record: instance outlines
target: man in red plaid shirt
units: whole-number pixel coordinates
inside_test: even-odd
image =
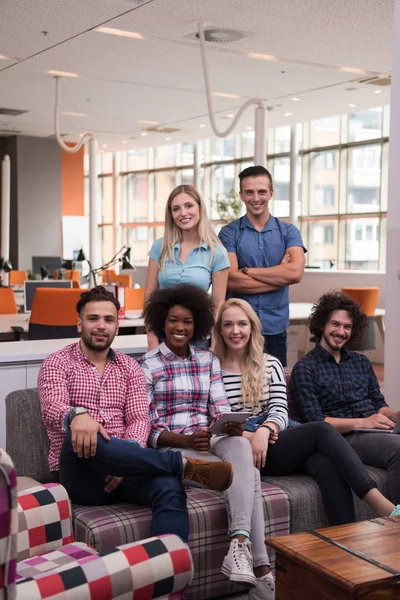
[[[102,505],[119,502],[129,502],[153,507],[152,535],[175,533],[187,542],[188,536],[188,519],[185,493],[181,482],[185,478],[219,490],[228,489],[232,480],[232,464],[183,458],[179,452],[168,451],[164,453],[146,447],[150,426],[148,414],[148,405],[144,375],[134,359],[110,348],[118,329],[118,316],[119,304],[115,297],[101,285],[89,291],[83,292],[77,306],[80,340],[49,356],[43,363],[39,373],[38,384],[43,418],[50,440],[49,464],[52,471],[58,471],[60,481],[66,488],[73,503],[88,505]]]

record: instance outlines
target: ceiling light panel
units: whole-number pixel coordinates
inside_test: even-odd
[[[125,30],[107,27],[102,26],[95,29],[96,32],[124,37],[141,40],[146,39],[139,33]]]

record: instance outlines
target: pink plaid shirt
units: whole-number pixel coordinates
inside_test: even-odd
[[[120,352],[111,350],[102,378],[96,368],[82,351],[79,342],[70,345],[46,358],[41,367],[38,378],[38,384],[43,420],[50,438],[49,465],[51,470],[59,470],[59,457],[66,431],[64,421],[68,412],[75,406],[85,407],[93,419],[102,424],[109,435],[117,438],[137,441],[142,447],[146,447],[147,440],[150,430],[146,389],[144,374],[134,359]]]

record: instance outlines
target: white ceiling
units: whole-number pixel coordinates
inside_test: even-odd
[[[60,115],[61,130],[68,134],[66,140],[77,141],[81,132],[91,130],[108,151],[156,145],[176,141],[190,141],[213,136],[207,113],[199,42],[186,37],[197,31],[197,22],[246,32],[243,39],[229,44],[206,44],[212,91],[239,94],[239,99],[213,97],[213,104],[219,127],[225,130],[231,121],[223,117],[236,111],[247,98],[261,98],[270,109],[267,124],[273,126],[344,113],[390,102],[390,88],[381,88],[382,94],[374,94],[375,86],[360,84],[359,80],[369,75],[389,73],[391,69],[391,52],[394,0],[301,0],[158,0],[1,0],[0,5],[0,53],[10,60],[0,59],[0,107],[23,109],[29,112],[15,117],[0,117],[0,130],[19,131],[26,135],[47,136],[53,134],[53,121],[55,82],[48,70],[73,72],[80,76],[75,79],[63,77],[61,85],[61,112],[84,113],[86,117]],[[137,120],[149,120],[182,130],[172,134],[149,133],[143,138],[140,133],[147,128]],[[143,40],[103,34],[93,30],[100,25],[140,33]],[[239,121],[236,131],[242,131],[253,125],[254,110],[250,107]],[[249,51],[277,56],[277,61],[257,60],[248,57]],[[363,69],[365,74],[339,71],[341,66]]]

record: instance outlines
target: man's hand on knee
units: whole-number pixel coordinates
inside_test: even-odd
[[[87,458],[95,456],[97,447],[97,434],[100,434],[105,440],[109,441],[110,438],[103,426],[92,418],[88,413],[84,413],[75,417],[72,422],[70,427],[71,431],[71,441],[73,449],[77,453],[79,457],[83,457]]]
[[[104,491],[108,493],[109,493],[115,490],[122,482],[124,478],[115,476],[107,475],[105,479],[105,484]]]

